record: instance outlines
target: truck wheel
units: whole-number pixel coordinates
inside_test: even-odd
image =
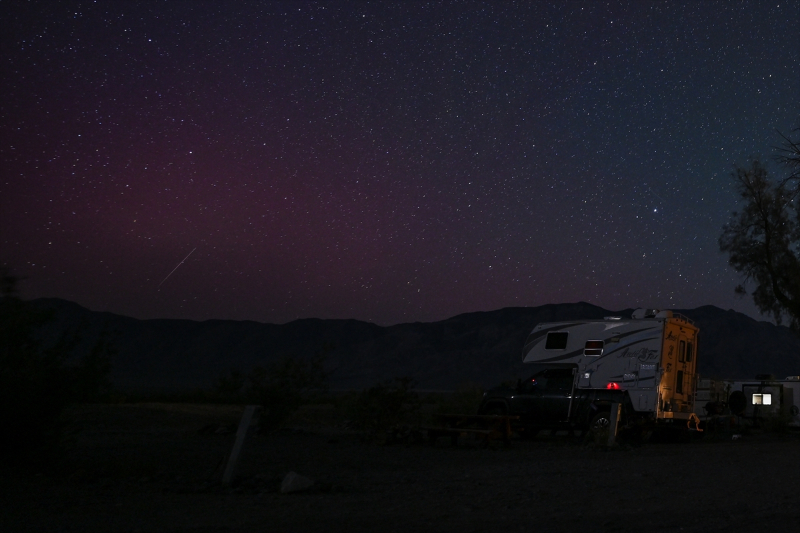
[[[596,432],[606,430],[608,430],[610,425],[610,412],[602,411],[595,414],[592,418],[589,424],[588,428],[590,432]]]

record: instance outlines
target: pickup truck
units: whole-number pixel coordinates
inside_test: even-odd
[[[632,410],[628,397],[622,390],[602,389],[573,389],[574,375],[573,369],[565,368],[546,368],[538,371],[528,378],[517,382],[516,387],[506,385],[497,387],[486,392],[479,408],[479,414],[491,414],[516,415],[520,417],[513,428],[523,437],[533,437],[541,430],[577,429],[582,431],[607,428],[610,422],[611,403],[618,402],[623,403],[623,413]]]
[[[503,414],[519,416],[518,431],[525,435],[532,435],[542,429],[571,429],[588,430],[609,426],[612,403],[622,404],[621,424],[633,427],[687,427],[700,421],[694,413],[698,329],[690,319],[668,310],[636,309],[628,320],[617,315],[596,319],[541,323],[535,326],[525,342],[522,359],[532,374],[517,383],[516,387],[502,386],[486,392],[479,409],[480,414]]]

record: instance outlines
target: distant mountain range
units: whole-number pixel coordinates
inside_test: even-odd
[[[521,362],[521,350],[526,336],[538,322],[601,318],[608,315],[629,316],[633,310],[611,311],[586,303],[507,308],[494,311],[467,313],[437,322],[400,324],[386,327],[356,320],[303,319],[280,325],[250,321],[210,320],[201,322],[186,320],[141,320],[105,312],[95,312],[61,299],[39,299],[30,302],[38,308],[53,308],[56,318],[40,330],[41,339],[48,343],[67,329],[81,328],[84,348],[90,346],[104,328],[111,333],[117,353],[112,362],[112,381],[118,388],[132,390],[182,390],[211,387],[220,375],[234,368],[248,373],[255,365],[265,366],[283,356],[311,358],[327,344],[335,346],[325,357],[330,389],[362,389],[391,378],[407,376],[414,378],[420,389],[451,390],[468,381],[487,387],[531,372]],[[689,310],[674,310],[692,319],[699,327],[698,362],[701,376],[751,379],[757,374],[770,373],[780,377],[800,374],[800,338],[787,328],[754,319],[734,311],[705,306]]]

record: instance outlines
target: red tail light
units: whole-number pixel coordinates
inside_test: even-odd
[[[619,384],[615,382],[609,382],[606,387],[607,389],[616,390],[620,390],[621,388]]]

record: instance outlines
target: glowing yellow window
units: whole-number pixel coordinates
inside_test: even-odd
[[[752,405],[771,405],[771,394],[763,394],[757,393],[752,395]]]

